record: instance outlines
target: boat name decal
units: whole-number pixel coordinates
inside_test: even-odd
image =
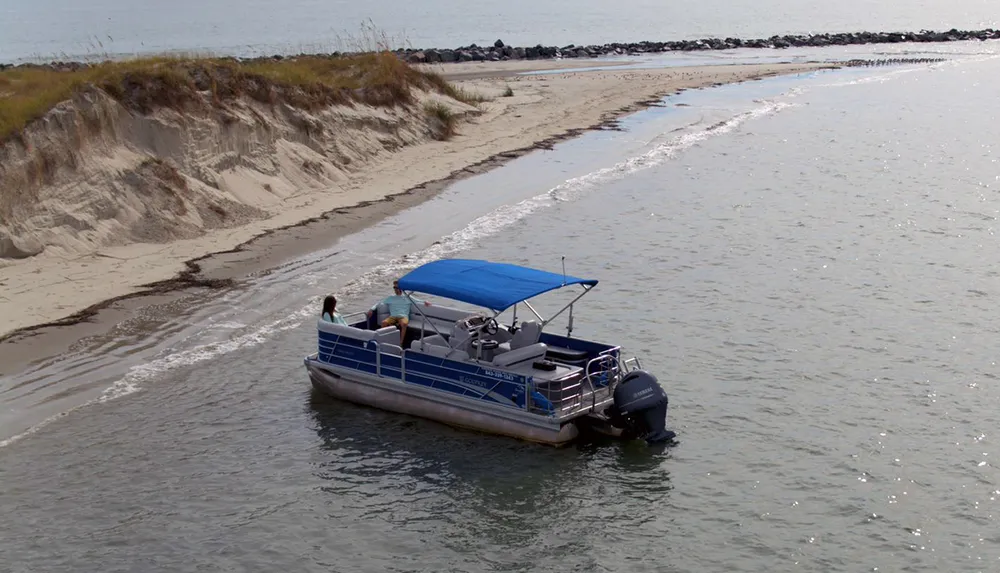
[[[460,375],[458,378],[460,382],[467,384],[473,385],[482,388],[488,388],[492,386],[488,381],[468,376]]]
[[[335,346],[332,353],[339,356],[355,358],[357,354],[354,348],[344,345],[339,345]]]

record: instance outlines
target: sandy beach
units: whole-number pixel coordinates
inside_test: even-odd
[[[254,270],[267,268],[287,259],[331,243],[336,238],[428,198],[456,178],[465,177],[589,129],[600,128],[675,91],[808,71],[831,66],[818,64],[738,65],[648,70],[604,70],[518,76],[523,71],[613,65],[604,61],[472,63],[430,67],[466,89],[492,98],[480,105],[480,113],[467,115],[458,126],[458,134],[449,140],[420,143],[377,156],[328,189],[309,188],[289,193],[278,203],[254,205],[254,195],[247,193],[246,202],[269,213],[269,217],[236,227],[214,230],[200,237],[164,243],[137,243],[71,256],[47,251],[33,257],[6,261],[0,268],[0,339],[18,339],[10,334],[44,325],[71,324],[94,317],[109,300],[148,292],[159,293],[212,280],[237,279]],[[508,86],[514,95],[502,96]]]

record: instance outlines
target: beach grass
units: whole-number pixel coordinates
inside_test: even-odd
[[[438,124],[438,132],[435,137],[440,141],[448,140],[457,133],[457,125],[458,121],[456,116],[450,108],[439,102],[429,102],[424,105],[425,113]]]
[[[211,93],[210,101],[218,104],[240,97],[246,97],[269,104],[284,102],[294,107],[312,109],[330,105],[358,102],[374,106],[410,105],[416,100],[415,90],[435,91],[474,106],[485,98],[457,88],[437,74],[415,69],[387,50],[361,53],[270,58],[240,61],[229,57],[195,56],[162,56],[103,62],[84,66],[21,66],[0,71],[0,141],[6,140],[82,89],[99,87],[129,109],[145,113],[161,105],[183,110],[187,106],[204,105],[204,93]]]

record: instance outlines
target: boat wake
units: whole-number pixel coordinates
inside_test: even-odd
[[[540,210],[565,202],[575,201],[602,184],[617,180],[660,165],[672,159],[685,150],[713,137],[729,133],[749,121],[774,114],[795,105],[787,102],[761,100],[758,107],[706,127],[684,133],[657,145],[645,153],[624,160],[612,166],[570,179],[543,193],[510,205],[504,205],[474,220],[463,228],[444,237],[427,248],[383,263],[344,287],[336,294],[343,296],[361,294],[399,274],[431,261],[473,248],[483,239],[492,236]]]
[[[795,104],[775,101],[757,101],[757,107],[708,126],[699,126],[656,145],[646,152],[605,168],[570,179],[543,193],[516,203],[502,206],[474,220],[464,227],[440,239],[425,249],[396,258],[372,268],[334,293],[341,299],[366,293],[389,279],[425,263],[473,248],[483,239],[495,234],[536,212],[563,202],[575,201],[603,184],[658,166],[674,158],[683,151],[711,138],[732,132],[747,122],[774,114]],[[0,441],[0,448],[9,445],[73,411],[92,405],[105,403],[138,392],[143,382],[171,370],[192,365],[243,349],[263,344],[279,333],[297,328],[314,315],[322,294],[310,298],[306,305],[278,319],[254,326],[249,332],[179,350],[167,348],[160,356],[146,363],[132,367],[123,377],[104,390],[99,397],[45,420],[19,435]],[[230,336],[237,325],[226,323]],[[217,336],[219,324],[212,329]]]

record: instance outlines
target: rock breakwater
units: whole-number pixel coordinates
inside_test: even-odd
[[[589,58],[614,55],[638,55],[652,53],[727,50],[742,48],[779,49],[794,47],[814,47],[901,43],[909,42],[928,43],[1000,39],[1000,30],[988,29],[969,31],[953,29],[948,31],[890,32],[870,32],[775,36],[757,39],[721,38],[707,38],[695,40],[669,41],[649,41],[580,46],[570,45],[560,47],[538,45],[530,47],[509,46],[499,39],[491,46],[470,45],[451,49],[413,49],[397,50],[395,54],[411,63],[447,63],[454,62],[551,59],[556,58]]]
[[[1000,30],[991,29],[975,30],[952,30],[945,31],[828,33],[821,34],[773,36],[769,38],[748,39],[732,38],[710,38],[676,41],[649,41],[595,45],[542,46],[518,47],[508,45],[499,39],[490,46],[471,45],[452,48],[397,49],[392,52],[407,62],[417,64],[485,61],[538,60],[572,58],[595,58],[603,56],[634,56],[653,53],[727,50],[743,48],[764,49],[784,49],[794,47],[815,47],[903,43],[938,43],[964,41],[983,41],[1000,39]],[[53,61],[46,63],[0,64],[0,71],[21,68],[43,68],[59,71],[73,72],[99,64],[75,61]],[[250,58],[226,57],[219,59],[243,63],[322,57],[337,58],[356,54],[333,52],[329,53],[263,56]]]
[[[853,59],[842,63],[846,67],[871,67],[910,64],[935,63],[945,61],[945,58],[881,58],[879,59]]]

